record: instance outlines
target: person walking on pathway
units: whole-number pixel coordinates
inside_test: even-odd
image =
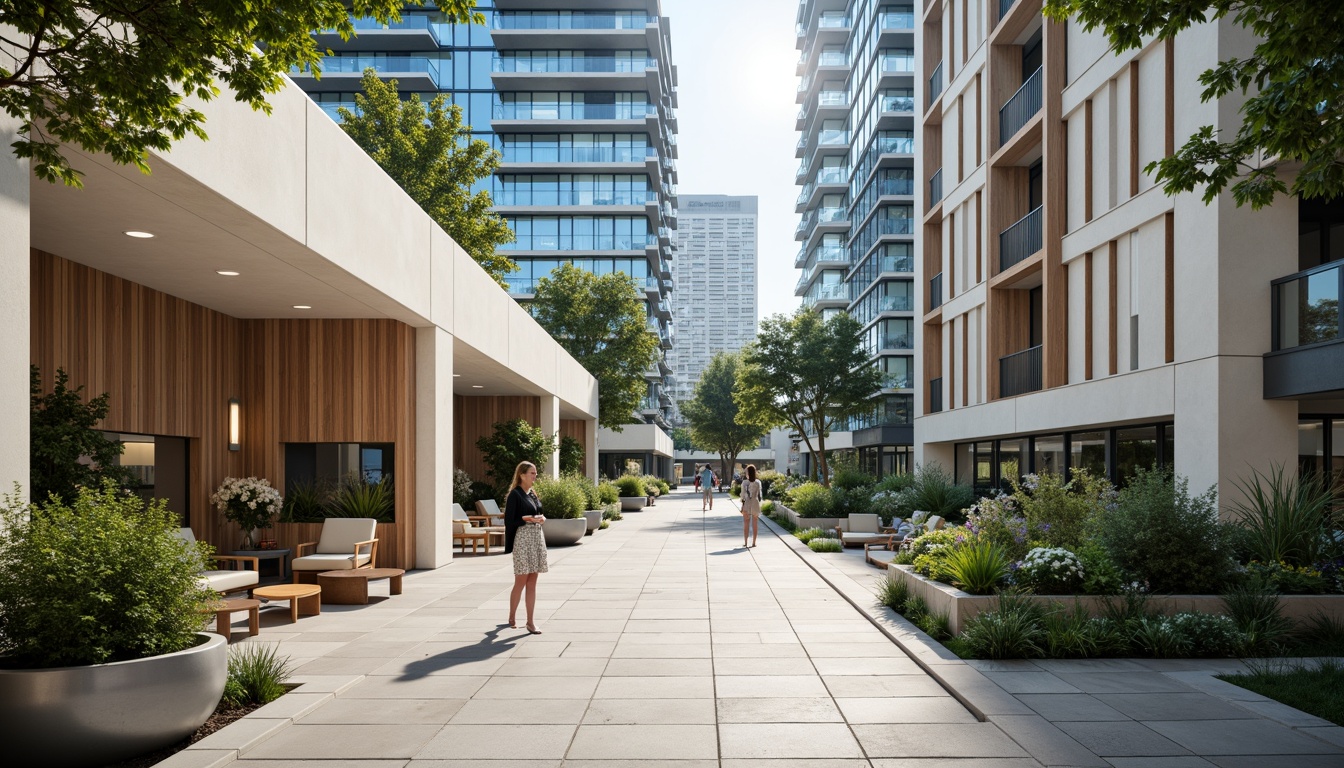
[[[712,512],[713,499],[713,495],[714,474],[709,464],[706,464],[701,471],[699,476],[702,490],[702,512],[706,511],[706,505]]]
[[[533,622],[538,574],[548,572],[547,554],[542,528],[545,521],[540,500],[532,489],[538,475],[536,465],[525,461],[518,464],[507,495],[505,513],[505,551],[513,555],[515,581],[511,592],[508,623],[511,628],[517,628],[516,613],[521,598],[526,591],[526,629],[531,634],[541,634]]]
[[[746,466],[746,478],[741,485],[741,512],[743,519],[744,548],[756,546],[761,508],[762,483],[757,479],[757,473],[754,465],[750,464]],[[750,534],[750,544],[746,543]]]

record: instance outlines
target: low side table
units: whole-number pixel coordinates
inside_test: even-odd
[[[242,550],[230,552],[229,555],[254,557],[261,561],[274,560],[277,564],[277,574],[281,581],[286,580],[288,573],[288,565],[292,549],[279,549],[265,550],[256,549],[252,550]],[[258,562],[258,570],[260,567],[260,562]]]
[[[207,613],[213,613],[215,617],[215,632],[225,637],[227,642],[232,640],[231,615],[236,612],[247,611],[248,615],[248,636],[256,636],[259,632],[259,608],[262,601],[255,599],[228,599],[212,602],[203,611]]]
[[[291,622],[297,622],[299,615],[318,615],[321,611],[320,603],[321,587],[317,585],[303,584],[284,584],[272,586],[254,588],[253,594],[257,598],[278,601],[289,600],[290,607]]]
[[[368,603],[368,581],[375,579],[389,578],[389,590],[391,595],[399,595],[402,591],[402,580],[405,570],[397,568],[371,568],[367,569],[341,570],[322,572],[317,575],[318,584],[322,589],[323,602],[342,605],[362,605]]]

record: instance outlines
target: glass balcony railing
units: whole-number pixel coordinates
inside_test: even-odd
[[[848,301],[849,297],[849,292],[848,285],[844,283],[830,283],[815,286],[809,293],[809,297],[814,301],[836,301],[841,300]]]
[[[1043,388],[1042,368],[1043,348],[1038,345],[1000,358],[1000,397],[1010,397],[1037,391]]]
[[[1039,112],[1042,106],[1042,68],[1037,68],[1000,110],[1000,146],[1004,145],[1034,116]]]
[[[534,295],[539,281],[538,279],[521,278],[506,278],[508,282],[508,293],[512,296],[527,296]]]
[[[894,311],[910,311],[913,309],[911,296],[885,295],[878,297],[877,307],[877,311],[881,312]]]
[[[799,137],[796,143],[796,148],[801,149],[807,146],[809,137],[807,133],[802,133]]]
[[[501,150],[504,155],[504,162],[523,163],[617,163],[643,162],[648,159],[658,157],[657,148],[649,146],[617,147],[603,147],[523,143],[504,144]]]
[[[943,63],[940,61],[935,67],[928,80],[928,87],[929,93],[928,104],[933,104],[941,94],[944,86],[942,74]]]
[[[627,190],[605,191],[582,190],[566,191],[512,190],[497,190],[492,195],[496,204],[506,206],[595,206],[642,205],[658,198],[652,190]]]
[[[406,56],[333,56],[322,58],[320,66],[323,73],[362,73],[366,69],[372,68],[380,75],[390,76],[412,74],[425,74],[437,88],[449,87],[451,78],[442,77],[439,60],[424,57]],[[293,69],[292,74],[298,74],[298,69]]]
[[[878,14],[878,24],[880,29],[885,30],[905,30],[914,28],[915,17],[913,13],[891,12],[883,12]]]
[[[848,106],[849,102],[849,94],[844,91],[820,91],[818,94],[817,106]]]
[[[932,311],[940,307],[943,302],[943,276],[941,272],[931,278],[929,282],[929,302],[928,311]]]
[[[882,73],[888,73],[909,74],[914,72],[914,59],[913,54],[885,54],[880,56],[880,61],[879,65]]]
[[[818,146],[836,146],[848,144],[850,135],[849,130],[830,129],[820,131],[818,135]]]
[[[848,179],[848,168],[840,167],[824,167],[818,171],[816,177],[816,183],[820,185],[827,184],[846,184]]]
[[[339,123],[343,121],[338,111],[339,108],[344,108],[356,114],[360,113],[354,101],[342,101],[340,102],[319,102],[317,105],[335,121]]]
[[[879,195],[883,196],[902,195],[914,195],[914,180],[909,178],[888,178],[879,180],[876,186]]]
[[[849,65],[848,55],[842,51],[823,51],[818,58],[818,67],[845,67]]]
[[[906,350],[913,349],[913,336],[907,333],[897,334],[881,334],[877,340],[877,348],[884,350]]]
[[[492,60],[492,71],[500,73],[634,73],[656,68],[657,62],[652,58],[625,58],[592,56],[574,57],[530,57],[503,55],[495,55]]]
[[[810,198],[811,194],[815,187],[814,183],[810,182],[804,185],[797,199],[797,204],[803,204]]]
[[[847,210],[843,207],[824,207],[816,210],[817,223],[847,222]]]
[[[599,13],[595,12],[579,13],[535,12],[500,12],[493,16],[492,25],[493,29],[510,30],[559,30],[642,29],[653,23],[654,18],[641,13],[620,12],[616,13]]]
[[[883,218],[875,220],[875,234],[880,235],[905,235],[912,234],[914,230],[914,219],[908,218]]]
[[[1341,313],[1341,298],[1344,294],[1344,261],[1336,261],[1272,282],[1273,321],[1273,349],[1277,351],[1344,339],[1344,317]]]
[[[905,96],[882,96],[880,100],[880,112],[903,113],[909,113],[914,111],[914,102],[913,97]]]
[[[817,263],[845,263],[849,261],[849,257],[848,250],[842,246],[824,246],[813,249],[813,254]]]
[[[542,251],[563,250],[621,250],[643,250],[649,247],[657,247],[657,235],[570,235],[534,234],[532,235],[519,235],[515,242],[498,246],[500,250],[538,250]]]
[[[873,149],[879,154],[913,154],[915,149],[915,143],[913,138],[899,137],[880,137],[874,142]]]
[[[818,27],[822,29],[841,29],[850,28],[852,21],[847,15],[839,14],[823,13],[818,20]]]
[[[631,120],[657,116],[657,106],[650,104],[564,104],[548,103],[511,102],[494,105],[492,118],[502,120]]]
[[[1000,272],[1004,272],[1042,249],[1042,207],[1038,206],[1021,219],[1000,233]]]
[[[810,163],[808,159],[804,158],[795,173],[795,180],[800,181],[806,177],[810,169]]]
[[[442,45],[444,39],[451,40],[451,36],[445,35],[441,37],[440,32],[450,29],[451,25],[432,22],[429,16],[421,14],[404,15],[400,20],[384,23],[372,18],[352,18],[351,20],[357,35],[368,32],[389,31],[425,31],[434,39],[436,44]]]
[[[881,273],[914,273],[914,262],[913,257],[903,256],[882,256],[878,265]]]
[[[928,205],[932,206],[941,201],[943,195],[941,173],[941,167],[931,177],[929,183],[929,198]]]
[[[797,89],[797,93],[804,93],[809,90],[812,80],[812,76],[810,73],[801,79]]]

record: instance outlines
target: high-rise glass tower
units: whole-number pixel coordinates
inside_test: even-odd
[[[914,182],[915,70],[913,6],[874,0],[802,0],[798,7],[797,44],[802,53],[799,61],[797,170],[796,179],[801,188],[796,210],[801,216],[794,235],[801,244],[794,265],[803,271],[795,289],[805,305],[818,308],[824,315],[848,311],[864,325],[864,341],[873,363],[887,375],[884,388],[874,401],[871,414],[851,421],[828,438],[828,448],[854,447],[865,470],[881,475],[909,470],[913,438],[912,419],[916,314],[914,283],[918,196]]]
[[[675,376],[673,395],[676,405],[690,400],[701,375],[716,352],[737,352],[755,337],[757,309],[757,244],[758,198],[754,196],[681,195],[677,255],[673,268],[675,283],[673,306],[678,336],[667,358]]]
[[[620,453],[603,460],[602,471],[639,464],[642,471],[667,475],[671,471],[670,438],[665,434],[671,403],[664,353],[674,345],[670,297],[677,222],[676,171],[676,73],[672,63],[668,20],[660,15],[660,0],[600,3],[574,8],[549,0],[482,0],[477,6],[488,22],[483,26],[444,23],[438,11],[408,6],[401,21],[387,26],[364,18],[356,21],[358,36],[347,42],[330,33],[318,36],[334,53],[323,61],[322,78],[295,74],[294,80],[335,117],[336,105],[351,107],[362,71],[370,66],[386,79],[396,79],[404,98],[416,94],[427,100],[441,93],[461,107],[476,136],[502,151],[503,163],[489,183],[497,212],[505,217],[518,239],[502,249],[521,269],[508,277],[510,293],[524,302],[533,295],[537,281],[566,261],[598,274],[622,272],[634,278],[647,302],[649,326],[662,340],[658,355],[645,372],[648,390],[635,427],[598,441]]]

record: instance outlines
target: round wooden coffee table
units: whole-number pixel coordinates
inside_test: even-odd
[[[322,589],[322,600],[329,604],[352,605],[368,604],[368,581],[375,579],[389,578],[389,590],[391,595],[399,595],[402,591],[402,577],[406,571],[396,568],[367,568],[365,569],[339,570],[322,572],[317,575],[318,584]]]
[[[227,599],[211,602],[202,612],[215,614],[215,633],[225,636],[227,642],[232,640],[231,615],[236,612],[248,611],[248,636],[256,636],[259,632],[259,619],[258,612],[261,602],[256,599]]]
[[[290,604],[291,622],[297,622],[299,615],[316,615],[321,613],[320,604],[321,587],[317,585],[305,584],[285,584],[272,586],[260,587],[253,590],[253,594],[257,598],[273,601],[289,600]]]

